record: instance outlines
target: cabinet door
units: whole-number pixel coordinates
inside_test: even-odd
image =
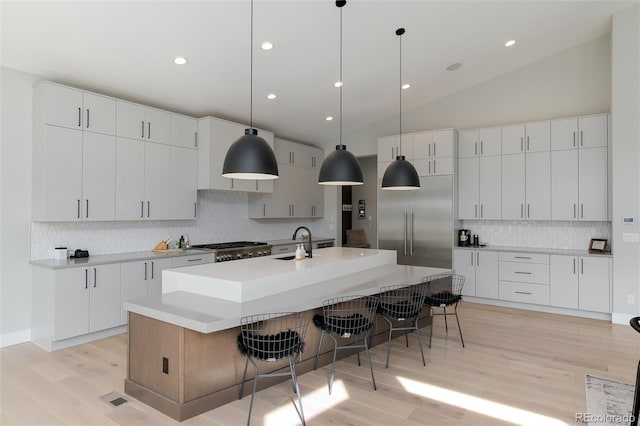
[[[413,134],[413,159],[426,159],[432,157],[433,133],[431,132],[422,132]]]
[[[578,277],[578,257],[572,256],[550,255],[550,305],[560,307],[574,309],[578,309],[579,280]]]
[[[289,184],[287,192],[289,196],[291,206],[291,216],[304,218],[305,217],[312,217],[311,199],[309,191],[308,184],[312,178],[314,170],[292,165],[291,171],[292,175]],[[294,182],[298,184],[291,184]]]
[[[609,272],[610,264],[609,258],[585,257],[580,257],[579,294],[579,309],[598,312],[610,313],[610,276]]]
[[[82,220],[95,221],[115,220],[116,188],[116,136],[85,132],[83,136],[83,187]]]
[[[151,270],[148,270],[147,287],[147,296],[150,297],[162,296],[162,270],[168,269],[172,267],[172,259],[157,259],[155,260],[147,261],[148,267]]]
[[[89,268],[68,268],[55,271],[54,310],[54,321],[53,340],[60,340],[88,333],[89,331]]]
[[[503,220],[524,220],[526,216],[525,207],[525,154],[514,154],[510,155],[504,155],[501,157],[502,173],[502,192],[501,196],[502,204],[502,210],[501,212]]]
[[[578,126],[580,134],[579,140],[580,142],[580,148],[585,148],[606,147],[608,144],[608,115],[596,115],[598,116],[580,117],[578,119]]]
[[[399,154],[397,139],[397,136],[389,136],[385,137],[378,138],[378,162],[390,162],[396,159]]]
[[[501,129],[499,126],[494,128],[488,128],[479,130],[479,141],[478,152],[480,156],[490,156],[501,155]]]
[[[177,146],[188,148],[197,148],[197,119],[177,114],[171,114],[171,127],[170,125],[171,138],[170,145]]]
[[[458,179],[459,188],[458,193],[459,198],[458,203],[458,214],[460,219],[477,219],[479,216],[479,184],[478,180],[479,176],[479,158],[459,158]]]
[[[169,112],[152,108],[145,108],[146,127],[145,132],[145,137],[147,141],[169,144],[171,139],[171,118]]]
[[[512,126],[505,126],[501,128],[502,135],[501,146],[503,155],[522,153],[525,151],[525,125],[514,125]]]
[[[82,129],[82,103],[83,92],[79,90],[53,84],[45,83],[36,89],[43,94],[43,117],[44,123],[74,129]]]
[[[499,285],[498,262],[498,252],[480,251],[476,251],[476,296],[495,299],[499,299]]]
[[[479,159],[479,218],[484,219],[497,220],[501,219],[501,156],[492,156],[488,157],[483,157]]]
[[[310,200],[312,212],[312,217],[324,217],[324,198],[325,186],[317,184],[317,180],[318,182],[319,169],[312,169],[309,173],[309,183],[308,183],[310,190],[309,189]]]
[[[526,218],[529,220],[551,220],[551,188],[550,151],[543,152],[527,153],[526,156]]]
[[[134,139],[141,139],[146,138],[145,109],[142,105],[140,105],[124,101],[116,101],[116,135],[122,137]]]
[[[454,153],[454,130],[445,130],[443,131],[439,131],[433,132],[433,139],[431,152],[431,156],[435,158],[440,158],[453,157]],[[415,135],[414,137],[414,159],[415,157]]]
[[[295,182],[295,172],[296,166],[285,164],[279,164],[279,179],[275,180],[274,185],[274,190],[272,194],[262,194],[262,201],[263,204],[262,209],[263,217],[268,218],[285,218],[290,217],[291,213],[292,197],[292,182]]]
[[[127,301],[146,298],[148,294],[148,280],[150,275],[149,266],[149,262],[145,261],[137,262],[125,262],[121,264],[121,283],[120,324],[127,324],[127,312],[124,308],[124,302]]]
[[[89,331],[93,332],[117,326],[121,324],[121,304],[120,263],[116,264],[102,265],[91,267],[89,271],[90,301],[90,320]]]
[[[579,212],[578,199],[578,150],[563,150],[561,151],[552,151],[551,156],[551,216],[552,220],[577,220]]]
[[[236,132],[236,127],[233,123],[226,121],[213,119],[211,122],[211,154],[210,159],[211,163],[210,174],[210,189],[230,190],[234,180],[222,176],[223,165],[228,149],[235,140]]]
[[[145,143],[139,140],[123,138],[116,138],[116,220],[140,220],[144,218],[144,213],[146,209],[145,202]]]
[[[197,215],[197,151],[193,149],[171,146],[171,207],[173,211],[171,215],[173,219],[195,219]]]
[[[156,219],[170,219],[172,214],[170,190],[171,186],[171,147],[167,145],[152,143],[145,143],[145,160],[144,164],[145,176],[145,203],[144,207],[146,208],[145,218]]]
[[[479,150],[478,143],[479,133],[478,131],[461,131],[458,135],[458,140],[459,158],[477,157]]]
[[[82,132],[75,130],[60,127],[44,125],[44,172],[43,176],[44,184],[44,215],[43,220],[50,221],[73,221],[80,220],[80,205],[82,197]]]
[[[534,123],[526,124],[526,152],[542,152],[550,150],[551,143],[550,138],[551,138],[550,121]]]
[[[591,221],[608,221],[608,184],[607,161],[607,147],[599,148],[579,149],[578,154],[579,186],[578,184],[579,194],[578,196],[580,204],[579,213],[580,220]]]
[[[577,149],[578,145],[578,120],[574,118],[567,119],[555,120],[551,121],[551,150],[558,150]]]
[[[84,108],[83,115],[83,130],[85,131],[101,133],[109,135],[116,135],[116,100],[112,98],[107,97],[85,92],[83,95],[83,104]]]
[[[453,157],[439,157],[428,161],[432,164],[428,165],[429,175],[435,176],[436,175],[453,175]],[[416,165],[416,169],[418,169],[417,165],[415,164],[416,160],[414,160],[414,165]]]
[[[397,136],[398,150],[399,154],[405,156],[405,160],[413,160],[414,156],[414,134],[405,134]]]
[[[475,271],[475,251],[471,250],[454,249],[454,265],[455,273],[459,275],[463,275],[465,278],[462,294],[469,296],[476,296]]]

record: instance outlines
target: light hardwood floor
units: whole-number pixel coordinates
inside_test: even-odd
[[[462,348],[453,320],[447,337],[442,317],[436,319],[432,348],[425,351],[427,366],[422,366],[414,335],[410,335],[410,347],[406,349],[403,338],[393,340],[389,370],[384,368],[386,346],[376,346],[372,352],[378,390],[373,391],[366,361],[358,368],[354,355],[337,362],[333,396],[329,396],[327,390],[329,365],[299,377],[305,413],[308,425],[341,424],[357,425],[480,424],[574,424],[575,413],[586,411],[584,376],[588,374],[633,384],[640,351],[640,336],[628,326],[593,320],[482,305],[464,302],[459,310],[466,346]],[[0,349],[0,424],[41,425],[61,424],[90,425],[132,424],[163,425],[179,423],[124,394],[123,383],[126,373],[126,335],[121,335],[49,354],[31,343]],[[289,381],[257,393],[251,424],[287,425],[299,423]],[[183,422],[187,425],[226,425],[245,424],[249,403],[249,396]],[[107,401],[121,395],[130,401],[115,408]],[[422,329],[422,336],[428,338],[428,329]]]

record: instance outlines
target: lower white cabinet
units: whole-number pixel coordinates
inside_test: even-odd
[[[498,282],[499,278],[498,269],[498,252],[476,250],[456,249],[454,252],[454,267],[457,274],[465,276],[465,283],[463,289],[463,295],[497,299],[499,295],[499,289]]]
[[[550,304],[554,306],[598,312],[610,313],[610,259],[605,257],[552,255],[550,261]]]
[[[514,252],[499,252],[499,276],[500,280],[499,285],[499,298],[502,300],[534,304],[549,305],[550,296],[549,283],[549,255],[545,254]]]
[[[120,324],[127,324],[127,312],[124,308],[124,302],[162,294],[162,271],[172,267],[172,259],[159,259],[151,260],[121,263],[121,301]]]

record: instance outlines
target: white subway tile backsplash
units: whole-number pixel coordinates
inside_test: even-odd
[[[463,229],[470,229],[472,235],[478,233],[480,242],[490,245],[503,246],[582,250],[587,249],[591,238],[604,238],[610,241],[611,227],[610,222],[555,221],[463,221]]]
[[[90,254],[108,254],[151,250],[160,240],[168,236],[179,239],[180,235],[188,234],[192,244],[245,240],[255,241],[288,238],[298,225],[307,225],[315,236],[332,236],[334,231],[329,231],[329,223],[328,219],[300,220],[293,221],[280,219],[254,220],[248,219],[248,197],[246,193],[218,191],[198,191],[198,219],[191,221],[138,221],[116,222],[77,222],[51,223],[31,222],[31,260],[52,258],[55,246],[66,246],[70,250],[80,248],[89,250]]]

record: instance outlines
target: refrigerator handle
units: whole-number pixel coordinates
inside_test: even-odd
[[[412,257],[413,253],[413,249],[414,229],[414,214],[413,209],[410,213],[410,254]]]
[[[405,210],[404,213],[404,255],[407,255],[407,210]]]

